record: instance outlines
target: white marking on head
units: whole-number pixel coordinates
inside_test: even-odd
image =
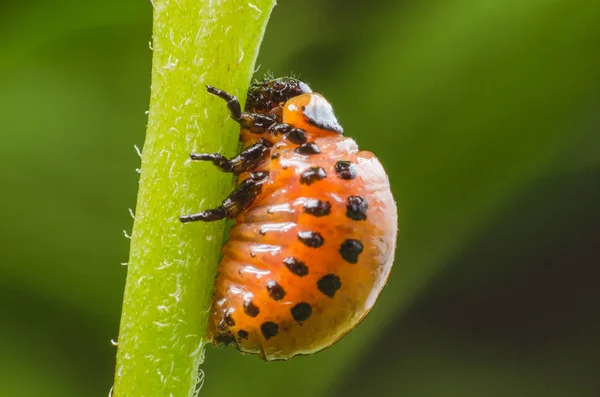
[[[302,91],[304,93],[311,93],[313,92],[311,88],[305,83],[303,82],[299,82],[299,87]]]
[[[321,94],[312,94],[310,102],[304,107],[304,115],[310,120],[308,121],[320,128],[337,132],[341,134],[343,133],[343,129],[340,125],[335,116],[331,105]]]

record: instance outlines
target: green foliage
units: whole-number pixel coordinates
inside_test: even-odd
[[[258,63],[278,76],[294,73],[329,98],[345,130],[364,149],[375,152],[387,168],[400,212],[400,239],[394,271],[380,301],[362,325],[333,347],[315,356],[268,364],[253,356],[241,356],[233,349],[207,349],[203,396],[261,396],[272,391],[290,396],[359,396],[366,395],[594,397],[597,392],[596,367],[600,327],[597,312],[597,239],[600,222],[600,169],[598,121],[600,6],[591,0],[559,1],[482,2],[467,0],[449,2],[387,1],[352,4],[341,0],[280,2],[269,24]],[[138,161],[131,146],[142,143],[148,97],[150,53],[145,46],[150,36],[151,6],[142,2],[69,2],[63,11],[51,1],[14,2],[0,14],[2,57],[0,68],[0,116],[5,138],[0,149],[3,221],[0,296],[9,304],[2,331],[0,389],[13,396],[106,395],[112,381],[115,350],[108,339],[116,338],[124,277],[128,245],[120,230],[131,228],[127,208],[135,201]],[[206,188],[212,198],[201,204],[199,185],[170,196],[178,202],[153,213],[166,219],[216,204],[225,195],[231,180],[207,165],[185,165],[185,154],[192,150],[235,152],[235,128],[218,100],[206,96],[198,81],[184,84],[175,100],[194,99],[194,106],[215,106],[207,120],[201,110],[196,141],[181,143],[170,159],[180,161],[177,173],[192,181],[222,180]],[[199,241],[212,234],[210,265],[218,255],[220,225],[187,225],[163,247],[166,256],[175,241]],[[241,95],[248,76],[226,71],[212,82]],[[219,128],[227,142],[221,147],[201,132]],[[254,13],[239,13],[252,26]],[[167,159],[164,164],[155,172],[168,173]]]

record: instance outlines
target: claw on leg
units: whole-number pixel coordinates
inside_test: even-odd
[[[216,208],[204,211],[194,214],[182,216],[178,217],[182,223],[187,223],[197,221],[213,221],[220,220],[226,217],[226,212],[224,206],[220,206]]]
[[[209,85],[207,85],[207,91],[212,94],[226,101],[231,118],[237,122],[243,128],[245,128],[256,134],[262,134],[276,122],[275,116],[256,113],[248,113],[242,112],[241,105],[236,97],[224,91]]]
[[[229,110],[231,117],[235,120],[239,122],[242,118],[242,112],[240,103],[236,97],[224,91],[209,85],[206,86],[208,92],[212,94],[221,98],[227,102],[227,106]]]
[[[234,163],[225,157],[218,153],[211,154],[205,153],[191,153],[190,156],[191,159],[197,161],[211,161],[214,165],[220,169],[225,172],[232,172],[234,167]]]

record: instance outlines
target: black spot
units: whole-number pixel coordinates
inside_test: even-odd
[[[353,239],[346,239],[342,244],[339,251],[343,259],[352,264],[356,264],[358,261],[358,256],[363,252],[363,246],[361,242],[357,240]]]
[[[297,144],[301,144],[305,142],[306,142],[307,136],[306,138],[306,133],[303,129],[294,128],[289,132],[287,133],[286,138],[293,143]]]
[[[337,290],[341,289],[341,282],[338,276],[334,274],[329,274],[322,277],[317,283],[318,290],[328,297],[333,298]]]
[[[235,343],[235,339],[233,335],[230,333],[221,333],[223,334],[218,334],[215,338],[216,345],[217,344],[221,344],[227,346],[232,344]]]
[[[298,233],[298,237],[301,242],[308,247],[315,248],[319,248],[324,244],[324,240],[322,236],[317,232],[307,231],[303,231]]]
[[[249,333],[247,331],[243,330],[239,330],[238,332],[238,336],[243,339],[247,339],[249,335]]]
[[[312,313],[312,309],[311,307],[308,303],[303,302],[296,304],[291,310],[292,317],[293,317],[296,322],[300,323],[306,320],[310,317]]]
[[[309,270],[305,263],[301,261],[300,261],[293,257],[290,257],[283,260],[283,261],[287,268],[294,274],[301,277],[307,275],[309,271]]]
[[[280,153],[278,152],[276,152],[272,154],[271,159],[274,160],[280,157]]]
[[[317,154],[321,153],[319,148],[315,143],[311,142],[308,142],[301,145],[297,148],[295,150],[296,153],[307,155]]]
[[[259,308],[253,303],[251,299],[247,298],[246,298],[244,302],[244,313],[249,316],[255,318],[260,312]]]
[[[277,301],[281,300],[286,294],[284,289],[276,282],[270,279],[267,283],[267,289],[271,298]]]
[[[352,162],[348,161],[341,160],[341,161],[336,162],[335,167],[336,172],[338,177],[344,180],[352,180],[357,176],[357,172],[356,167]]]
[[[347,200],[346,210],[347,208],[346,216],[353,220],[360,221],[367,219],[368,201],[362,197],[358,196],[350,196]]]
[[[326,178],[326,173],[324,169],[320,167],[310,167],[302,173],[300,179],[300,183],[308,185],[323,179]]]
[[[309,199],[304,205],[304,212],[317,217],[325,216],[330,214],[331,206],[330,202],[313,199]]]
[[[276,323],[267,321],[262,324],[260,328],[262,333],[266,340],[268,340],[272,337],[276,336],[278,332],[279,328],[279,327]]]

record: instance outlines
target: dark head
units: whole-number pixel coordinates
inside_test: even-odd
[[[245,110],[249,112],[262,113],[269,113],[275,110],[290,99],[304,93],[311,93],[312,91],[308,85],[292,77],[284,77],[282,78],[266,78],[251,85],[248,93]]]

